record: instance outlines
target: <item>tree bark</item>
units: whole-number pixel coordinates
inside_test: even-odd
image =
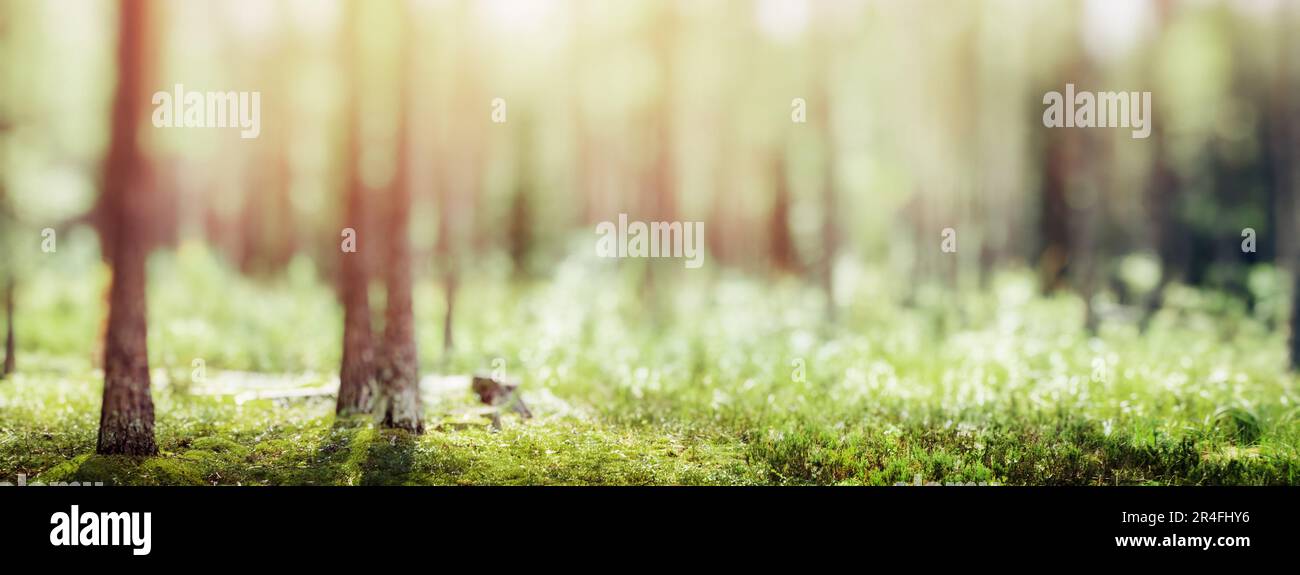
[[[412,41],[408,23],[402,39],[402,66],[399,79],[401,126],[399,136],[396,172],[389,196],[386,231],[388,238],[388,251],[384,274],[387,296],[381,361],[378,373],[379,385],[384,397],[384,414],[382,422],[383,427],[403,429],[416,433],[423,433],[422,407],[419,395],[418,354],[415,340],[412,295],[411,260],[409,236],[409,213],[411,204],[410,151],[412,131],[410,127],[411,83],[407,75],[412,57]]]
[[[111,140],[105,177],[105,191],[108,220],[116,231],[111,246],[113,274],[109,297],[110,306],[105,346],[105,377],[97,453],[140,456],[157,454],[154,437],[154,409],[151,397],[148,360],[145,285],[145,267],[148,248],[147,224],[149,209],[142,192],[146,170],[136,137],[143,102],[147,102],[145,73],[146,41],[150,14],[148,0],[122,0],[119,27],[119,75],[114,104]]]
[[[360,72],[360,32],[358,28],[360,1],[348,2],[350,14],[345,43],[350,61],[350,94],[347,111],[348,121],[347,178],[345,228],[350,228],[356,232],[356,249],[352,252],[341,250],[341,295],[344,307],[343,351],[336,413],[343,415],[371,412],[373,398],[374,356],[371,316],[368,296],[369,278],[369,239],[367,221],[368,210],[364,197],[364,186],[360,172],[361,145]]]
[[[157,453],[153,432],[154,412],[150,391],[145,304],[145,254],[141,246],[124,244],[135,244],[129,237],[137,235],[121,229],[115,254],[105,355],[105,382],[97,451],[101,454],[152,455]]]
[[[384,396],[385,413],[382,423],[384,427],[405,429],[417,433],[423,432],[422,408],[418,388],[418,354],[415,342],[413,313],[410,250],[408,237],[410,196],[409,185],[405,177],[400,177],[392,195],[388,225],[390,250],[385,272],[387,295],[381,364],[378,373],[379,384]]]
[[[344,308],[344,326],[342,364],[340,371],[340,386],[336,413],[343,415],[370,412],[373,392],[372,385],[374,357],[371,322],[371,313],[368,300],[368,287],[369,279],[362,239],[358,238],[357,252],[343,253],[342,274],[342,296]],[[354,198],[348,201],[349,220],[356,222],[363,209],[357,205],[363,202]],[[349,192],[349,197],[360,196],[359,192]]]

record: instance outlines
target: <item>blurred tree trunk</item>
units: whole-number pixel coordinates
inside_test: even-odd
[[[459,281],[458,234],[453,231],[453,226],[457,226],[465,217],[460,204],[458,189],[459,180],[448,175],[451,164],[445,156],[447,151],[443,150],[443,157],[434,159],[441,178],[436,195],[438,206],[438,236],[436,242],[435,253],[442,272],[442,286],[445,305],[444,321],[442,326],[444,359],[448,358],[454,347],[454,325],[456,294]]]
[[[735,212],[736,199],[731,186],[731,169],[733,149],[730,136],[724,135],[719,140],[717,154],[718,160],[713,167],[713,195],[709,210],[708,224],[705,229],[709,258],[721,265],[731,266],[739,263],[740,253],[737,243],[743,237],[736,222],[738,216]],[[730,128],[724,124],[724,130]]]
[[[480,129],[480,118],[454,113],[450,111],[475,109],[488,100],[481,77],[483,66],[471,32],[460,31],[448,41],[459,47],[450,65],[457,80],[450,91],[447,104],[448,118],[444,123],[443,140],[435,153],[435,171],[439,185],[437,196],[439,212],[436,267],[442,270],[442,295],[446,305],[442,328],[445,359],[454,348],[455,310],[461,275],[461,261],[480,247],[483,230],[478,224],[480,191],[482,187],[486,144],[484,131]],[[457,4],[453,18],[470,18],[473,7],[468,4]]]
[[[973,172],[977,181],[974,197],[978,205],[977,217],[983,218],[979,258],[979,287],[988,289],[998,271],[1032,259],[1035,246],[1027,241],[1035,236],[1027,227],[1032,218],[1033,198],[1028,197],[1027,179],[1033,154],[1028,138],[1034,131],[1026,121],[1039,119],[1025,112],[1035,107],[1008,106],[1004,94],[1032,90],[1033,61],[1030,46],[1033,41],[1032,22],[1029,18],[1006,20],[1002,8],[993,8],[979,16],[978,32],[966,64],[971,72],[970,80],[977,88],[973,91],[976,114],[971,115],[975,140]]]
[[[1140,327],[1144,332],[1162,305],[1167,286],[1177,279],[1185,277],[1188,257],[1188,234],[1183,228],[1177,211],[1180,184],[1177,173],[1171,165],[1172,151],[1163,127],[1163,118],[1154,117],[1154,109],[1150,115],[1152,127],[1150,139],[1153,150],[1154,165],[1151,179],[1147,211],[1153,224],[1153,238],[1160,264],[1160,277],[1157,286],[1148,297]],[[1171,0],[1159,0],[1156,4],[1156,37],[1164,38],[1172,18],[1173,6]]]
[[[1096,173],[1095,165],[1110,165],[1111,143],[1105,138],[1086,132],[1080,134],[1081,164],[1079,171],[1085,188],[1076,192],[1086,196],[1075,209],[1071,224],[1072,243],[1074,250],[1071,255],[1072,281],[1084,302],[1084,328],[1089,335],[1097,335],[1100,321],[1095,301],[1104,270],[1104,250],[1098,238],[1103,223],[1104,182],[1101,174]]]
[[[1275,188],[1273,196],[1277,204],[1274,208],[1278,229],[1273,231],[1277,264],[1289,272],[1291,280],[1291,300],[1288,341],[1290,365],[1293,370],[1300,370],[1300,249],[1295,240],[1295,232],[1300,229],[1300,216],[1297,212],[1297,196],[1300,192],[1300,105],[1294,95],[1300,88],[1300,60],[1293,57],[1297,47],[1296,34],[1300,33],[1297,18],[1287,16],[1291,6],[1279,5],[1279,48],[1273,93],[1271,97],[1272,137],[1270,143]]]
[[[1155,164],[1153,170],[1149,206],[1161,272],[1158,284],[1149,298],[1143,321],[1144,328],[1163,304],[1164,294],[1168,285],[1174,281],[1185,277],[1189,257],[1187,247],[1189,240],[1187,232],[1183,227],[1177,213],[1179,183],[1178,176],[1170,163],[1171,152],[1165,132],[1158,120],[1154,118],[1151,137]]]
[[[361,121],[364,113],[360,103],[361,77],[360,0],[351,0],[347,3],[349,16],[344,27],[346,56],[349,60],[349,96],[346,106],[348,144],[345,160],[347,174],[344,227],[355,231],[356,248],[354,252],[341,251],[341,288],[344,311],[343,349],[338,398],[336,412],[342,415],[369,412],[372,406],[374,369],[374,349],[368,293],[369,281],[369,248],[372,244],[360,165],[362,145]]]
[[[653,145],[650,151],[653,157],[653,165],[644,177],[641,193],[640,209],[646,221],[674,222],[678,220],[677,199],[677,176],[674,120],[675,44],[677,40],[677,20],[675,3],[660,3],[657,21],[651,31],[650,43],[658,76],[659,91],[656,103],[650,109],[647,118],[650,131],[654,133]],[[653,259],[645,259],[642,288],[647,306],[657,310],[662,303]],[[657,321],[662,317],[656,313],[651,316]]]
[[[142,192],[147,184],[147,168],[137,140],[143,103],[148,102],[147,64],[150,9],[149,0],[121,0],[118,40],[118,75],[105,177],[104,201],[106,222],[115,232],[106,251],[110,252],[113,271],[109,297],[109,314],[105,346],[105,379],[97,449],[98,454],[154,455],[158,452],[154,438],[154,406],[151,398],[148,360],[145,286],[149,208]]]
[[[1100,320],[1095,300],[1102,280],[1105,260],[1105,250],[1099,239],[1104,223],[1105,190],[1109,189],[1104,175],[1098,167],[1110,165],[1113,145],[1110,137],[1096,130],[1075,129],[1066,131],[1069,176],[1066,193],[1069,215],[1067,222],[1070,237],[1067,261],[1069,281],[1084,302],[1084,327],[1087,334],[1096,335],[1100,326]],[[1076,65],[1071,75],[1080,86],[1095,85],[1099,78],[1092,63],[1085,54]]]
[[[536,191],[535,181],[537,174],[533,164],[537,148],[535,127],[531,116],[516,112],[515,121],[517,128],[515,154],[514,194],[511,204],[508,219],[508,249],[513,265],[513,270],[516,277],[525,277],[529,275],[531,256],[535,247],[536,237],[534,222],[533,195]]]
[[[15,282],[13,272],[10,271],[6,280],[5,299],[6,334],[5,345],[5,356],[3,364],[0,368],[0,379],[14,373],[16,360],[15,351],[14,318],[14,300]]]
[[[676,153],[674,126],[674,91],[675,79],[674,50],[678,34],[674,3],[662,3],[660,19],[653,41],[654,50],[660,85],[659,99],[651,114],[651,122],[656,134],[654,154],[655,164],[650,177],[650,192],[646,197],[651,202],[647,215],[658,221],[668,222],[677,221],[677,175],[675,157]]]
[[[5,354],[3,362],[0,366],[0,380],[14,372],[16,359],[15,352],[14,319],[14,295],[17,272],[11,263],[7,266],[0,266],[0,272],[4,273],[6,289],[5,294],[5,315],[6,327]],[[0,222],[5,222],[10,226],[12,222],[9,206],[7,202],[7,191],[4,184],[3,178],[0,178]],[[0,234],[0,250],[12,250],[7,236]],[[7,132],[9,128],[8,124],[0,117],[0,134]],[[0,18],[0,33],[4,33],[4,20]],[[4,155],[0,153],[0,165],[4,165]]]
[[[270,183],[272,198],[271,213],[278,215],[270,227],[275,236],[267,256],[272,270],[278,271],[286,268],[298,250],[298,222],[294,208],[292,194],[294,185],[293,148],[295,133],[295,110],[291,109],[285,98],[272,98],[268,111],[275,114],[275,119],[270,123],[271,139],[267,144],[274,150],[271,170]],[[278,73],[277,64],[295,65],[302,60],[297,48],[301,43],[299,39],[280,35],[277,41],[276,57],[264,63],[263,68],[268,74]],[[282,72],[278,78],[268,78],[267,83],[275,82],[287,93],[293,93],[295,82],[293,75]]]
[[[810,104],[813,108],[812,112],[816,120],[816,126],[825,142],[825,154],[822,167],[822,198],[823,208],[821,228],[823,254],[818,270],[820,284],[825,297],[827,318],[834,322],[837,316],[837,308],[834,296],[834,266],[839,247],[839,232],[836,217],[838,209],[837,184],[837,147],[831,110],[833,104],[830,84],[832,77],[829,60],[833,51],[827,42],[818,45],[825,58],[817,80],[818,85],[815,98]]]
[[[444,360],[454,348],[454,325],[456,293],[459,281],[458,272],[458,260],[455,247],[457,235],[452,231],[452,227],[462,216],[454,179],[441,174],[442,178],[436,197],[438,204],[438,235],[435,252],[442,270],[442,283],[445,306],[444,320],[442,325]],[[444,158],[434,160],[440,168],[445,169],[450,165]]]
[[[249,164],[243,178],[246,186],[242,204],[236,225],[240,241],[237,261],[240,272],[245,275],[252,275],[256,272],[264,272],[264,251],[267,243],[264,232],[265,226],[263,217],[268,207],[266,184],[263,174],[266,168],[262,164],[265,160],[255,157]]]
[[[411,168],[410,163],[412,131],[411,126],[412,88],[410,79],[413,44],[409,13],[404,19],[399,74],[399,123],[396,173],[390,189],[385,229],[388,239],[388,251],[384,276],[387,294],[383,340],[378,376],[379,384],[384,396],[383,426],[422,433],[424,428],[419,390],[418,357],[414,329],[409,228],[409,213],[411,205]]]
[[[1044,130],[1046,141],[1044,145],[1044,171],[1039,209],[1039,232],[1042,244],[1038,257],[1040,289],[1043,294],[1050,295],[1065,286],[1073,249],[1070,231],[1070,210],[1068,196],[1076,168],[1075,163],[1077,140],[1074,129]],[[1072,74],[1067,74],[1066,78],[1073,78]]]
[[[455,271],[449,268],[444,274],[443,278],[445,301],[445,311],[443,327],[443,348],[445,353],[449,354],[454,348],[454,320],[455,298],[459,280]]]
[[[795,247],[789,226],[789,215],[791,200],[786,164],[786,155],[780,151],[772,155],[771,162],[771,175],[774,187],[774,201],[770,215],[769,226],[770,256],[773,267],[777,270],[785,272],[796,272],[799,266]]]
[[[582,224],[594,225],[609,218],[604,196],[605,191],[600,184],[601,170],[606,167],[607,161],[602,154],[602,149],[592,131],[592,126],[585,112],[584,88],[588,83],[588,78],[593,76],[594,59],[589,57],[594,50],[591,31],[597,25],[591,18],[592,2],[575,2],[573,6],[574,37],[570,44],[569,69],[571,94],[568,100],[576,147],[576,180],[581,189],[583,207]]]
[[[242,207],[232,228],[239,234],[237,261],[244,275],[270,274],[283,270],[296,252],[297,223],[290,196],[292,185],[292,119],[295,111],[284,98],[272,97],[263,100],[261,119],[262,130],[258,139],[240,142],[240,152],[246,159],[245,168],[241,174],[244,190]],[[279,92],[290,94],[294,92],[294,73],[283,71],[282,66],[295,64],[298,60],[295,47],[300,42],[287,33],[277,35],[270,50],[249,46],[239,46],[230,56],[251,65],[244,66],[240,79],[255,85],[276,87]]]

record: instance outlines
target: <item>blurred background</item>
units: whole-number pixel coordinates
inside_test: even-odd
[[[408,169],[422,360],[432,362],[452,344],[455,285],[563,285],[565,265],[615,272],[643,295],[728,277],[805,286],[831,322],[869,297],[908,306],[987,287],[1002,273],[1017,274],[1043,296],[1078,298],[1088,331],[1115,319],[1143,325],[1186,286],[1222,296],[1222,304],[1285,331],[1291,268],[1298,257],[1295,196],[1300,180],[1300,3],[1283,0],[980,0],[719,0],[713,1],[457,0],[175,0],[157,2],[143,29],[149,46],[142,108],[154,90],[261,92],[261,138],[240,140],[236,130],[139,128],[151,178],[141,187],[151,213],[135,222],[152,238],[151,305],[165,310],[151,338],[201,341],[207,355],[222,355],[212,318],[243,313],[247,338],[270,332],[300,344],[293,357],[231,360],[248,368],[289,369],[333,364],[338,333],[303,333],[292,318],[337,320],[338,240],[349,181],[379,195]],[[5,277],[15,278],[19,317],[26,305],[44,314],[19,325],[18,347],[36,355],[75,352],[91,358],[106,277],[99,240],[112,229],[98,213],[117,80],[119,4],[108,0],[4,0],[0,5],[0,233]],[[705,266],[694,278],[677,260],[597,260],[593,227],[622,213],[634,220],[704,221],[707,236]],[[1084,91],[1150,91],[1152,137],[1132,140],[1128,129],[1045,129],[1042,96],[1069,83]],[[56,230],[60,258],[44,257],[41,230]],[[303,308],[274,325],[257,319],[291,303]],[[939,250],[945,227],[959,234],[955,254]],[[1242,251],[1244,228],[1257,232],[1257,252]],[[287,286],[283,301],[256,290],[265,285]],[[792,121],[796,98],[806,105],[806,123]],[[401,139],[409,143],[409,162],[397,161]],[[491,121],[499,97],[507,121]],[[171,296],[156,285],[188,286]]]

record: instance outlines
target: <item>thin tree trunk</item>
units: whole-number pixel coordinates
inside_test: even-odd
[[[370,243],[367,205],[363,196],[364,188],[360,173],[361,144],[360,75],[360,31],[357,26],[360,0],[348,3],[350,14],[346,43],[351,70],[350,98],[348,104],[348,147],[346,160],[349,171],[346,194],[345,227],[355,231],[356,248],[354,252],[342,251],[341,288],[344,310],[344,326],[342,362],[340,370],[340,383],[336,411],[341,416],[371,411],[373,397],[374,355],[370,308],[368,299]]]
[[[1290,366],[1293,371],[1300,371],[1300,337],[1297,336],[1300,332],[1300,272],[1294,271],[1294,265],[1291,272],[1292,284],[1291,312],[1288,337]]]
[[[5,354],[3,364],[0,364],[0,380],[13,373],[15,368],[14,305],[14,295],[16,270],[11,267],[5,270],[6,274],[5,313],[6,327]],[[2,181],[0,181],[0,218],[4,218],[8,213],[6,201],[6,190]],[[0,117],[0,135],[7,131],[9,125]],[[6,240],[0,245],[0,249],[8,250],[12,249]],[[0,20],[0,30],[4,24]],[[0,162],[4,162],[1,157]]]
[[[1062,287],[1066,276],[1066,269],[1071,251],[1068,214],[1069,208],[1066,198],[1073,168],[1068,134],[1048,134],[1045,149],[1044,180],[1041,185],[1040,222],[1040,236],[1043,246],[1038,257],[1040,288],[1043,294],[1052,294]]]
[[[368,300],[368,287],[369,281],[366,258],[366,246],[370,238],[357,237],[357,251],[343,254],[342,273],[342,296],[344,308],[344,326],[342,362],[340,373],[340,386],[336,411],[341,415],[370,412],[373,392],[372,387],[374,356],[371,322],[371,313]],[[354,230],[358,230],[364,203],[360,198],[359,182],[355,182],[350,186],[348,206],[349,218]]]
[[[240,250],[238,260],[239,271],[245,275],[251,275],[256,271],[265,271],[263,255],[266,247],[262,217],[268,208],[264,190],[260,189],[266,181],[263,175],[267,169],[255,161],[249,168],[250,174],[245,174],[244,180],[248,188],[243,201],[238,222],[240,241]]]
[[[831,76],[828,62],[822,70],[819,79],[820,84],[814,104],[817,108],[814,112],[817,122],[817,127],[826,145],[826,153],[822,167],[823,176],[822,189],[823,210],[821,226],[821,236],[823,252],[818,271],[820,283],[825,298],[827,319],[833,322],[837,319],[837,308],[834,295],[834,266],[838,250],[839,238],[837,219],[838,206],[836,172],[836,156],[837,152],[830,109],[832,103],[829,83]]]
[[[1291,370],[1300,371],[1300,251],[1295,247],[1294,234],[1300,227],[1297,211],[1297,195],[1300,191],[1300,152],[1297,147],[1300,142],[1300,109],[1292,95],[1300,83],[1300,69],[1293,60],[1279,57],[1276,79],[1272,95],[1273,139],[1271,143],[1275,186],[1274,196],[1278,204],[1274,207],[1278,229],[1272,231],[1276,246],[1274,256],[1278,265],[1290,272],[1292,282],[1291,305],[1289,324],[1289,356]],[[1300,32],[1294,20],[1287,20],[1282,13],[1278,22],[1289,22],[1279,35],[1279,54],[1293,54],[1296,46],[1295,33]],[[1287,9],[1279,5],[1280,12]]]
[[[151,397],[148,360],[145,286],[148,204],[141,194],[145,166],[136,139],[142,103],[148,101],[144,92],[147,48],[145,44],[150,14],[148,0],[122,0],[119,29],[119,78],[114,105],[112,131],[105,181],[109,221],[116,230],[111,246],[113,274],[109,297],[110,306],[105,346],[105,380],[97,449],[98,454],[155,455],[158,451],[154,438],[154,409]]]
[[[778,151],[773,155],[771,171],[775,192],[774,203],[770,214],[769,227],[770,255],[772,264],[777,271],[788,272],[798,271],[796,252],[788,223],[791,200],[784,155],[784,151]]]
[[[446,307],[443,326],[443,347],[445,355],[449,355],[454,348],[453,330],[454,322],[454,314],[455,300],[458,280],[455,272],[447,272],[444,277],[444,281],[445,299]]]
[[[14,298],[15,282],[11,273],[6,283],[5,298],[6,334],[5,347],[5,357],[3,365],[0,369],[0,379],[14,373],[16,360],[15,351],[14,318]]]
[[[411,202],[410,153],[412,131],[410,127],[411,82],[408,76],[413,49],[409,19],[402,40],[402,67],[399,73],[401,128],[399,135],[396,175],[390,190],[386,229],[389,250],[384,272],[387,295],[381,364],[378,373],[385,409],[382,423],[384,427],[404,429],[417,433],[423,433],[422,408],[419,393],[418,355],[414,330],[409,232],[409,214]]]
[[[445,312],[443,326],[443,360],[446,361],[454,348],[454,325],[456,292],[458,285],[458,270],[459,262],[456,256],[459,235],[452,230],[452,226],[465,216],[460,209],[459,196],[460,179],[443,175],[437,197],[439,214],[437,243],[434,251],[436,259],[440,261],[443,279],[443,293],[445,300]],[[435,159],[438,170],[444,170],[449,164],[445,152]]]
[[[649,188],[643,196],[648,205],[644,208],[646,215],[659,221],[669,222],[677,220],[677,168],[675,158],[676,136],[674,132],[674,91],[676,79],[674,60],[674,49],[678,36],[675,4],[665,3],[660,6],[661,11],[652,39],[655,60],[662,85],[657,105],[652,109],[649,120],[656,135],[654,148],[655,160],[649,179]]]
[[[1189,238],[1180,221],[1177,202],[1182,185],[1177,172],[1171,164],[1171,152],[1161,118],[1152,117],[1151,141],[1153,163],[1147,209],[1159,261],[1161,274],[1156,287],[1148,296],[1142,318],[1139,324],[1141,331],[1145,332],[1158,312],[1164,305],[1164,295],[1168,286],[1176,280],[1183,280],[1186,271],[1187,257],[1185,245]],[[1173,4],[1168,0],[1160,0],[1155,3],[1156,24],[1154,34],[1162,37],[1168,30],[1173,17]]]

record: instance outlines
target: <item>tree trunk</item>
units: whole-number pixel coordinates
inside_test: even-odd
[[[148,360],[145,285],[148,202],[141,196],[145,167],[136,137],[143,102],[147,102],[145,74],[146,36],[150,14],[148,0],[122,0],[119,29],[119,76],[113,111],[112,133],[105,176],[105,190],[108,221],[116,231],[111,246],[113,274],[109,297],[110,306],[105,346],[105,377],[97,453],[142,456],[158,453],[154,438],[154,410],[151,397]]]
[[[360,2],[348,2],[350,15],[345,33],[348,37],[345,42],[350,63],[350,96],[346,113],[348,117],[348,146],[346,159],[348,170],[344,227],[355,231],[355,251],[340,250],[342,258],[341,273],[341,288],[344,311],[343,351],[336,413],[343,415],[370,412],[373,398],[374,356],[370,310],[368,297],[369,277],[369,245],[368,212],[360,170],[361,149],[360,68],[360,31],[358,27]]]
[[[649,189],[644,191],[646,203],[645,212],[647,217],[664,222],[676,221],[678,217],[677,195],[676,136],[674,129],[676,67],[674,61],[674,48],[678,38],[678,25],[675,4],[665,3],[660,6],[659,19],[651,41],[661,85],[659,100],[650,113],[651,128],[655,131],[654,162],[649,179]]]
[[[817,126],[826,145],[826,154],[821,168],[823,179],[821,192],[823,204],[821,227],[822,255],[818,270],[819,282],[824,295],[826,316],[829,321],[835,322],[838,316],[834,293],[834,266],[839,247],[839,235],[837,219],[838,206],[836,172],[837,152],[830,109],[831,97],[829,85],[830,75],[828,70],[822,69],[821,84],[815,104],[817,108],[814,113],[818,119]]]
[[[410,194],[407,178],[400,176],[392,194],[388,226],[390,250],[385,272],[387,295],[381,364],[377,374],[384,397],[385,409],[382,426],[405,429],[417,433],[423,432],[422,409],[419,394],[418,355],[415,341],[412,296],[412,286],[409,242],[408,238]],[[404,168],[406,163],[399,160],[399,167]]]
[[[6,333],[5,346],[5,356],[3,364],[0,368],[0,378],[6,377],[15,372],[15,363],[16,359],[15,352],[14,319],[14,298],[15,282],[11,273],[6,283],[5,300]]]
[[[1153,116],[1151,120],[1152,128],[1150,138],[1153,162],[1149,191],[1146,195],[1147,201],[1146,209],[1160,265],[1160,277],[1157,285],[1147,298],[1139,328],[1145,333],[1155,316],[1164,305],[1164,294],[1170,284],[1185,277],[1188,256],[1186,246],[1189,235],[1182,225],[1178,212],[1178,202],[1182,186],[1178,173],[1171,164],[1171,152],[1161,118]],[[1156,24],[1154,33],[1160,38],[1167,32],[1173,17],[1173,4],[1167,0],[1161,0],[1155,4]]]
[[[1042,247],[1037,258],[1041,292],[1045,295],[1053,294],[1064,285],[1071,251],[1069,228],[1069,209],[1067,197],[1073,167],[1068,134],[1050,133],[1046,136],[1043,180],[1041,188],[1040,218],[1039,222]]]
[[[12,267],[6,267],[4,271],[6,275],[5,310],[6,332],[4,361],[0,366],[0,379],[5,378],[14,372],[16,359],[15,352],[14,321],[14,294],[17,270]],[[4,219],[8,213],[6,199],[6,192],[3,182],[0,180],[0,221],[9,221]],[[0,249],[7,250],[13,249],[6,238],[0,238]],[[8,130],[8,125],[0,117],[0,135]],[[0,158],[1,163],[4,158]]]
[[[455,298],[458,278],[454,272],[447,272],[444,277],[444,281],[445,299],[446,307],[443,326],[443,345],[444,355],[449,356],[454,347],[453,333]]]
[[[1300,337],[1297,336],[1300,332],[1300,309],[1300,273],[1293,270],[1291,274],[1292,278],[1292,296],[1288,338],[1290,366],[1293,371],[1300,371]]]
[[[1300,191],[1300,147],[1300,108],[1292,95],[1300,85],[1300,69],[1293,60],[1280,57],[1272,97],[1273,138],[1271,143],[1276,205],[1274,209],[1278,227],[1273,233],[1276,242],[1275,257],[1277,265],[1289,271],[1292,279],[1291,307],[1289,322],[1289,352],[1290,366],[1293,371],[1300,371],[1300,251],[1295,247],[1294,234],[1300,227],[1296,210]],[[1300,31],[1295,20],[1287,20],[1282,13],[1278,22],[1290,22],[1279,35],[1280,54],[1293,54],[1296,46],[1295,34]],[[1280,11],[1287,9],[1279,6]]]
[[[344,308],[344,326],[342,364],[340,371],[340,386],[336,411],[340,415],[369,412],[371,407],[374,354],[372,338],[371,315],[368,299],[368,272],[365,260],[365,248],[361,247],[362,239],[358,238],[357,252],[343,253],[342,274],[342,296]],[[362,201],[354,197],[360,195],[359,191],[349,191],[349,220],[355,222],[359,220]]]
[[[772,165],[771,171],[775,192],[774,202],[770,215],[769,226],[770,256],[772,264],[776,270],[784,272],[798,271],[798,264],[793,240],[788,223],[791,200],[784,155],[784,151],[777,151],[771,161]]]
[[[410,127],[411,82],[407,74],[412,57],[411,31],[407,28],[402,39],[402,66],[399,76],[401,126],[395,177],[391,187],[385,227],[388,239],[388,251],[384,274],[387,296],[382,351],[378,379],[384,398],[383,427],[403,429],[417,433],[423,433],[422,408],[419,393],[418,355],[414,331],[409,231],[409,213],[411,205],[410,151],[412,131]]]
[[[114,251],[114,267],[110,298],[110,306],[105,355],[105,383],[97,452],[101,454],[152,455],[157,453],[153,432],[154,413],[150,390],[150,379],[147,355],[147,339],[145,303],[145,253],[141,246],[131,239],[136,233],[125,232],[132,224],[127,224],[119,230],[118,245]]]

